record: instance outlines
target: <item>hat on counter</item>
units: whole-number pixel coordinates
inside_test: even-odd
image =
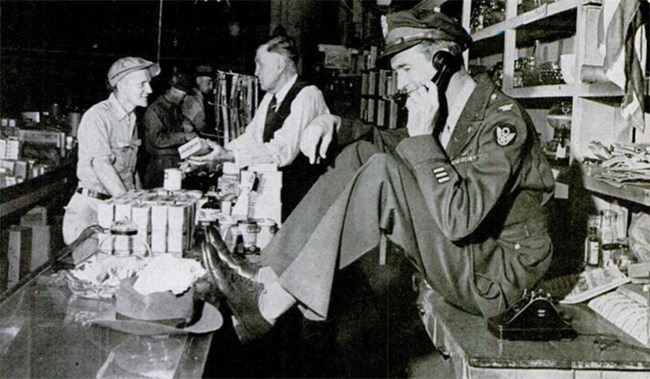
[[[427,40],[432,41],[446,40],[455,42],[459,44],[463,50],[467,49],[471,44],[472,38],[459,23],[446,15],[441,13],[426,9],[412,9],[410,10],[390,13],[386,16],[387,28],[387,34],[385,37],[386,47],[384,52],[379,59],[384,60],[391,57],[396,54]]]
[[[192,77],[189,75],[184,73],[174,74],[170,82],[170,85],[175,88],[190,94],[192,90],[194,83]]]
[[[123,78],[130,73],[142,70],[148,70],[151,76],[152,77],[156,77],[161,71],[159,64],[148,61],[138,57],[123,57],[113,63],[108,72],[108,78],[109,84],[113,87]]]

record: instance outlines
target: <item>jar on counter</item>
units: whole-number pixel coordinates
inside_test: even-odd
[[[112,222],[110,230],[110,234],[99,243],[98,249],[103,253],[120,257],[138,256],[142,257],[151,256],[151,251],[149,246],[138,234],[138,226],[133,222],[129,220],[124,220]]]

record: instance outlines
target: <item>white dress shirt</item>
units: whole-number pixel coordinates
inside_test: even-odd
[[[296,81],[298,76],[294,75],[276,94],[268,92],[264,96],[253,119],[246,128],[244,134],[227,144],[225,148],[233,151],[235,162],[239,167],[246,167],[254,164],[269,163],[275,163],[279,168],[291,164],[300,152],[300,143],[305,128],[316,116],[330,113],[321,91],[315,86],[311,85],[304,88],[298,93],[291,105],[291,110],[289,115],[285,120],[282,127],[274,133],[273,138],[267,143],[262,142],[268,106],[273,96],[275,95],[278,109],[289,91]]]

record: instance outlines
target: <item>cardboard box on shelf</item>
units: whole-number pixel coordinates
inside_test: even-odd
[[[5,159],[16,160],[21,158],[21,142],[16,139],[8,139],[6,143],[6,148],[5,155]]]
[[[23,215],[20,220],[20,225],[23,226],[44,225],[48,225],[47,218],[47,209],[42,206],[36,206]]]
[[[8,235],[7,259],[8,263],[7,288],[11,288],[17,284],[21,278],[29,274],[32,249],[32,228],[15,225],[9,226]]]
[[[30,225],[32,235],[31,246],[31,252],[29,270],[33,271],[37,269],[42,265],[48,262],[52,258],[51,251],[51,227],[48,225]]]

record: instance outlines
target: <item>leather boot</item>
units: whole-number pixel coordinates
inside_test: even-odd
[[[259,298],[263,290],[263,285],[252,280],[246,278],[236,273],[222,261],[219,258],[211,244],[205,242],[202,250],[204,255],[203,257],[206,267],[210,273],[215,286],[226,299],[236,321],[234,324],[235,330],[241,342],[245,344],[268,332],[273,327],[261,314],[259,308]]]
[[[250,279],[256,275],[260,267],[250,262],[243,257],[242,258],[238,257],[230,251],[218,232],[215,228],[209,228],[206,233],[206,238],[217,251],[219,259],[222,261],[239,275],[245,278]]]

